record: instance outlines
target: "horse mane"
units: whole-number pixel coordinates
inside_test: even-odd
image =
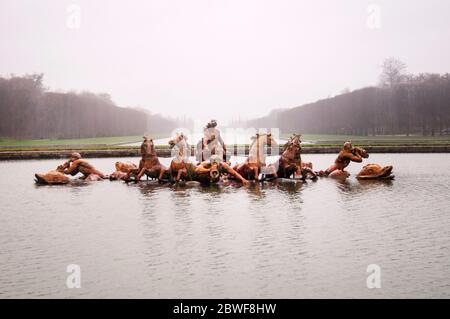
[[[141,145],[141,152],[143,156],[149,155],[154,156],[156,156],[156,150],[152,139],[144,137],[144,140],[142,144]],[[144,150],[146,150],[145,154],[144,151]],[[151,143],[148,142],[152,141],[151,142]],[[151,147],[150,148],[150,149],[147,148]]]
[[[267,136],[272,134],[270,133],[265,133],[261,134],[257,133],[256,135],[251,137],[252,141],[253,139],[252,145],[258,140],[262,137]]]
[[[283,151],[286,151],[287,149],[290,145],[291,141],[289,139],[283,146]]]
[[[182,133],[177,133],[177,135],[170,141],[169,141],[170,149],[173,150],[174,148],[178,148],[175,150],[178,150],[178,155],[176,156],[180,156],[181,151],[184,146],[177,145],[180,143],[183,141],[184,141],[185,147],[185,154],[182,155],[185,156],[190,156],[190,146],[187,142],[187,137]],[[176,140],[177,140],[177,142],[172,144],[170,142]]]
[[[187,141],[188,140],[187,136],[182,133],[181,133],[178,135],[182,137],[181,138],[175,145],[179,143],[183,140],[184,140],[184,142],[188,147],[189,145]]]
[[[301,135],[299,134],[293,134],[287,141],[284,145],[283,147],[283,151],[285,151],[292,143],[294,138],[298,137],[300,142],[300,139]]]

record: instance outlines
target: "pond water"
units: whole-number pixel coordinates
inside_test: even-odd
[[[62,161],[52,160],[0,162],[0,298],[24,297],[101,298],[109,297],[176,298],[329,298],[450,297],[450,154],[373,154],[368,161],[385,165],[394,165],[395,181],[358,182],[354,177],[362,165],[352,163],[349,169],[352,175],[345,183],[325,178],[309,183],[283,182],[257,184],[247,188],[236,186],[160,186],[150,181],[136,185],[106,181],[59,186],[35,186],[32,174],[51,170]],[[81,267],[81,289],[66,288],[66,266],[74,263]],[[381,269],[381,289],[368,289],[366,285],[367,267],[376,263]],[[104,158],[90,160],[98,168],[110,174],[116,160],[139,162],[137,158],[127,159]],[[316,169],[326,168],[335,158],[331,155],[305,155],[303,159],[313,162]]]

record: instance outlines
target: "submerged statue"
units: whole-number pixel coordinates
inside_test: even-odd
[[[197,165],[190,161],[190,148],[187,142],[187,138],[183,133],[178,133],[169,142],[174,156],[169,167],[164,167],[160,162],[152,139],[145,136],[140,148],[141,158],[138,166],[132,163],[115,162],[115,171],[109,176],[110,180],[122,180],[129,182],[134,175],[136,183],[144,175],[152,179],[157,179],[161,182],[169,179],[176,182],[183,181],[195,181],[204,184],[216,183],[230,179],[236,180],[247,186],[250,180],[258,181],[261,173],[269,178],[288,178],[300,176],[303,180],[307,178],[316,179],[317,175],[312,169],[312,164],[303,162],[301,158],[301,135],[293,134],[285,145],[283,152],[275,163],[266,166],[267,147],[278,146],[271,134],[256,134],[250,147],[248,158],[241,164],[236,164],[233,168],[225,160],[224,153],[210,155],[208,160],[203,160]],[[74,176],[81,172],[83,180],[94,181],[109,178],[75,152],[71,154],[69,160],[46,174],[35,174],[35,181],[39,184],[51,185],[66,184],[70,182],[68,175]],[[351,142],[346,142],[332,166],[325,171],[319,171],[318,175],[339,178],[346,178],[350,175],[345,169],[352,161],[359,163],[370,156],[365,149],[352,146]],[[385,179],[393,179],[393,166],[382,167],[377,164],[369,164],[364,166],[356,178],[362,180]],[[219,133],[220,145],[214,146],[213,151],[217,153],[216,147],[220,146],[225,147]],[[216,123],[213,121],[209,123],[210,128],[215,128]]]
[[[194,180],[198,181],[204,184],[214,183],[218,183],[224,175],[228,175],[231,178],[240,181],[243,185],[248,186],[249,182],[240,174],[227,163],[223,161],[219,155],[212,155],[209,161],[204,161],[198,165],[195,169],[194,174]]]
[[[132,172],[137,170],[138,168],[135,164],[131,163],[117,162],[115,164],[116,171],[109,175],[110,180],[121,180],[128,181],[129,175]]]
[[[174,157],[171,162],[170,167],[166,170],[161,170],[160,180],[163,180],[163,174],[168,173],[172,181],[175,177],[175,182],[184,181],[196,181],[205,184],[215,183],[219,182],[224,175],[228,174],[233,178],[247,185],[248,181],[246,180],[226,163],[221,156],[216,154],[209,157],[209,160],[202,161],[200,164],[196,165],[190,161],[189,157],[190,153],[190,149],[187,143],[187,138],[183,133],[178,133],[174,138],[169,141],[169,144],[172,148],[172,153]]]
[[[285,145],[283,152],[276,163],[269,165],[277,168],[277,172],[276,177],[281,178],[289,178],[293,176],[301,176],[301,179],[305,180],[307,178],[315,179],[318,177],[312,169],[312,164],[308,163],[302,162],[301,157],[301,135],[297,134],[293,134]]]
[[[81,178],[87,181],[93,181],[102,180],[108,177],[99,171],[92,165],[84,159],[83,160],[79,153],[75,152],[70,155],[70,159],[63,164],[58,166],[57,169],[46,174],[35,174],[36,179],[36,183],[41,184],[67,184],[70,180],[66,175],[70,175],[74,176],[80,173],[83,175]]]
[[[253,140],[252,144],[250,145],[249,156],[243,164],[239,164],[235,165],[234,169],[241,175],[250,180],[259,180],[259,175],[260,173],[268,175],[276,176],[277,172],[276,168],[272,165],[266,166],[266,147],[272,147],[272,145],[276,146],[278,145],[271,133],[265,134],[259,134],[257,133]]]
[[[193,168],[195,168],[195,165],[189,161],[190,149],[187,143],[187,137],[182,133],[177,133],[175,137],[168,141],[168,143],[172,149],[172,154],[176,155],[174,156],[168,169],[161,169],[159,179],[161,181],[163,180],[164,174],[168,174],[171,180],[175,177],[175,181],[178,182],[180,181],[182,177],[187,177],[188,171],[192,171]]]
[[[364,160],[362,159],[370,157],[366,150],[359,147],[353,147],[352,142],[345,142],[343,148],[340,152],[333,165],[329,167],[326,171],[320,171],[319,174],[321,176],[327,176],[337,178],[347,178],[350,174],[344,169],[352,162],[356,162],[360,163]]]
[[[132,170],[128,173],[127,180],[130,180],[130,176],[133,175],[135,176],[135,182],[139,182],[144,174],[149,178],[156,179],[160,177],[161,170],[165,170],[166,169],[160,162],[155,149],[153,140],[145,135],[140,149],[141,155],[141,159],[139,163],[139,168]]]
[[[380,165],[376,164],[369,164],[364,166],[357,176],[357,179],[365,180],[382,179],[394,179],[395,175],[392,175],[393,167],[394,166],[389,166],[381,167]]]
[[[35,174],[35,181],[37,184],[46,185],[60,185],[69,183],[70,179],[64,174],[64,169],[61,164],[57,169],[49,172],[45,174]]]
[[[84,159],[82,159],[80,153],[75,152],[70,155],[69,160],[63,164],[64,170],[64,174],[66,174],[74,176],[80,173],[84,176],[80,178],[91,181],[100,180],[108,177],[99,171],[92,165]]]

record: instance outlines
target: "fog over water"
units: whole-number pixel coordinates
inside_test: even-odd
[[[448,17],[450,2],[435,0],[362,1],[358,0],[299,1],[295,0],[267,1],[254,0],[240,1],[194,0],[152,1],[100,1],[19,0],[0,2],[0,74],[41,72],[45,73],[45,82],[53,90],[85,90],[110,93],[115,101],[121,106],[142,106],[154,112],[174,116],[188,116],[201,121],[211,118],[222,120],[253,118],[264,115],[274,108],[295,106],[337,94],[347,88],[353,89],[376,84],[382,61],[389,56],[397,57],[407,63],[410,73],[450,71],[450,44],[450,21]]]

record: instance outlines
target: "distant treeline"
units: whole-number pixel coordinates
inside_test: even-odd
[[[169,132],[177,126],[175,121],[151,114],[144,111],[116,106],[108,94],[95,94],[87,92],[81,93],[62,93],[50,92],[43,87],[43,74],[34,74],[25,76],[0,77],[0,137],[17,138],[50,138],[55,139],[138,135],[146,133],[164,133]]]
[[[251,127],[278,127],[283,132],[297,132],[315,134],[382,135],[402,134],[441,135],[450,133],[450,74],[422,74],[417,76],[407,75],[396,81],[391,81],[379,87],[370,87],[343,94],[291,109],[272,113],[268,116],[250,121],[246,124]]]

